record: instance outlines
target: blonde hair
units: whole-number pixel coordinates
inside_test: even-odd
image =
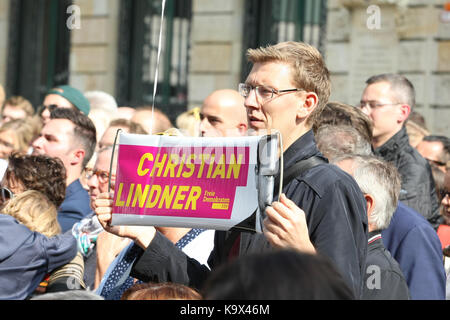
[[[21,96],[14,96],[9,98],[4,102],[4,106],[8,105],[14,107],[18,108],[24,111],[25,112],[27,117],[33,116],[34,112],[34,109],[30,101],[25,98]]]
[[[257,49],[248,49],[247,54],[248,60],[253,63],[278,62],[286,63],[291,66],[293,81],[299,89],[303,89],[309,92],[315,92],[318,97],[318,104],[308,118],[306,124],[312,125],[323,109],[328,101],[330,95],[331,89],[330,75],[323,58],[319,51],[311,45],[301,42],[288,41],[279,43],[273,46],[261,47]]]
[[[55,205],[43,194],[35,190],[29,190],[14,196],[11,200],[9,200],[5,205],[2,212],[11,216],[31,230],[38,232],[48,237],[54,236],[61,233],[61,228],[57,219],[57,210]]]
[[[2,124],[0,128],[0,133],[4,132],[9,131],[13,132],[16,140],[15,142],[14,151],[27,152],[32,142],[35,135],[37,129],[33,123],[30,119],[26,120],[22,119],[17,119]]]
[[[176,119],[176,124],[177,128],[181,130],[184,133],[189,136],[196,137],[198,137],[200,134],[199,126],[201,121],[200,116],[200,107],[196,107],[192,109],[184,112],[179,115]]]

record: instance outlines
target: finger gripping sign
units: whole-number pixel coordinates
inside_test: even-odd
[[[261,231],[258,225],[260,221],[260,211],[258,197],[258,187],[261,183],[258,177],[260,159],[264,159],[258,153],[261,148],[260,143],[261,137],[217,138],[202,138],[128,134],[120,132],[119,137],[116,177],[114,192],[112,225],[142,225],[204,228],[222,230],[228,230],[249,219],[254,223],[245,227],[253,231]]]

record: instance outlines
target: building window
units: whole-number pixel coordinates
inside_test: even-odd
[[[119,54],[116,95],[120,105],[126,105],[134,107],[152,104],[155,72],[157,61],[158,44],[161,21],[162,0],[122,0],[120,13]],[[187,96],[190,28],[192,7],[192,0],[177,1],[173,0],[167,0],[162,28],[163,36],[159,70],[158,87],[154,105],[169,115],[172,121],[180,113],[187,109]]]
[[[248,48],[254,48],[278,43],[284,41],[302,41],[310,44],[316,47],[323,54],[326,26],[326,21],[327,5],[326,0],[246,0],[245,5],[245,9],[243,47],[243,52],[242,79],[244,80],[249,71],[250,67],[245,57],[245,53]]]
[[[66,12],[67,8],[73,2],[68,0],[17,0],[10,2],[10,22],[8,44],[8,64],[6,85],[7,95],[23,95],[36,107],[41,104],[46,92],[52,87],[62,84],[68,84],[69,74],[70,30],[65,26],[68,15]]]

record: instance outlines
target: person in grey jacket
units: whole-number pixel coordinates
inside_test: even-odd
[[[374,150],[374,154],[395,165],[399,171],[402,181],[402,187],[399,200],[423,215],[436,230],[440,223],[439,205],[434,182],[430,165],[409,143],[409,138],[404,126],[412,109],[415,105],[415,91],[411,82],[405,76],[394,74],[381,74],[369,78],[366,82],[367,86],[363,92],[359,106],[363,112],[369,116],[373,124],[373,133],[372,146]]]
[[[70,262],[75,256],[77,252],[76,240],[70,233],[56,236],[49,238],[37,232],[33,232],[23,225],[19,223],[12,217],[8,215],[0,214],[0,300],[22,300],[30,297],[44,278],[45,275],[58,267]]]

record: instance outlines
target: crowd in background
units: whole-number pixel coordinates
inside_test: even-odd
[[[330,90],[328,72],[318,52],[310,46],[289,42],[262,49],[249,50],[248,56],[253,68],[244,84],[211,92],[200,106],[179,114],[174,124],[165,113],[151,106],[119,106],[113,96],[103,91],[82,92],[69,85],[56,86],[46,94],[40,106],[33,106],[23,95],[6,96],[0,84],[1,123],[0,128],[0,203],[0,299],[81,299],[142,300],[173,299],[449,299],[450,249],[450,138],[430,131],[423,116],[415,110],[415,90],[407,78],[394,74],[375,75],[368,79],[359,106],[328,101]],[[280,130],[283,137],[285,170],[309,159],[316,159],[304,168],[298,168],[292,180],[286,180],[282,195],[267,208],[264,234],[255,234],[187,228],[111,226],[108,200],[114,187],[117,160],[112,151],[117,130],[138,134],[164,134],[197,137],[244,136],[248,130],[272,129]],[[292,68],[291,59],[299,60]]]

